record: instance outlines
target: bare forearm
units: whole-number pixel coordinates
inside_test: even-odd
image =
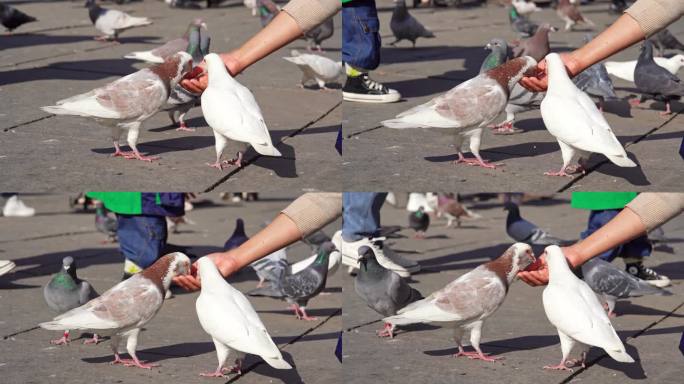
[[[629,208],[625,208],[614,218],[605,225],[588,237],[569,247],[566,255],[573,266],[578,266],[601,253],[625,243],[637,237],[646,233],[646,228],[640,217],[633,211]]]
[[[594,64],[601,61],[626,48],[644,39],[645,35],[636,20],[627,14],[622,14],[614,23],[588,43],[572,52],[570,55],[578,64],[578,68],[569,68],[573,76]]]
[[[303,32],[295,20],[286,12],[280,12],[269,24],[238,48],[221,56],[233,75],[238,74],[251,65],[278,49],[286,45],[301,36]]]

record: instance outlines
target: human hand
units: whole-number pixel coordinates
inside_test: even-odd
[[[237,271],[237,267],[233,257],[233,251],[214,253],[204,256],[211,259],[215,264],[223,277],[227,277]],[[191,273],[187,275],[183,275],[174,277],[173,282],[177,285],[188,291],[195,291],[201,289],[201,282],[199,278],[197,261],[191,265]]]
[[[548,266],[546,260],[546,253],[544,252],[538,259],[536,268],[529,270],[518,272],[517,276],[526,283],[531,286],[540,286],[547,285],[549,280]],[[580,264],[579,260],[581,260],[576,246],[573,245],[568,247],[561,247],[561,250],[566,258],[570,267],[574,269],[576,267]]]
[[[185,78],[181,80],[181,86],[193,93],[200,94],[208,87],[208,74],[206,61],[202,61]],[[229,73],[234,76],[240,73],[242,68],[238,60],[232,53],[219,55],[224,62]]]
[[[544,58],[537,65],[537,70],[535,75],[523,76],[520,81],[521,85],[530,91],[535,92],[542,92],[546,91],[548,86],[547,64]],[[583,70],[581,63],[570,53],[561,53],[560,55],[561,59],[565,65],[568,73],[571,78],[573,77]]]

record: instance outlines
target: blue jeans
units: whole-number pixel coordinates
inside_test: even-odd
[[[375,2],[374,0],[356,0],[351,2],[343,4],[342,15],[343,30],[342,43],[342,61],[356,68],[370,71],[375,69],[379,66],[381,41],[379,33],[379,22]]]
[[[117,235],[120,246],[120,250],[125,258],[133,262],[141,268],[146,268],[153,264],[162,254],[167,238],[167,228],[165,216],[127,215],[117,214],[118,226]]]
[[[624,244],[598,255],[603,260],[610,262],[618,256],[623,257],[634,257],[639,258],[651,255],[652,247],[646,235],[643,235]],[[621,210],[597,210],[591,212],[589,217],[587,229],[581,233],[581,239],[584,239],[602,227],[619,213]]]
[[[388,193],[364,192],[343,192],[343,215],[342,238],[346,241],[357,241],[363,238],[376,236],[380,228],[380,210]]]

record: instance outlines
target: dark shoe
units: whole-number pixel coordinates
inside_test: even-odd
[[[632,275],[643,280],[652,285],[663,288],[668,286],[672,283],[668,277],[659,274],[653,270],[647,267],[643,266],[643,262],[627,263],[626,266],[626,271]]]
[[[343,88],[343,100],[350,101],[372,103],[389,103],[399,101],[401,97],[400,93],[395,90],[387,88],[386,86],[371,79],[366,73],[365,73],[355,77],[348,77]]]

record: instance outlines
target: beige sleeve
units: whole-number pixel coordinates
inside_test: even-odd
[[[633,18],[639,25],[647,38],[677,20],[684,14],[684,0],[638,0],[624,12]]]
[[[294,201],[286,208],[281,212],[294,221],[294,222],[302,233],[304,237],[318,230],[341,216],[342,212],[342,193],[305,193]]]
[[[663,224],[681,213],[684,209],[684,193],[661,193],[645,192],[640,194],[626,206],[638,215],[648,231],[649,231]]]
[[[341,0],[291,0],[282,10],[286,12],[295,20],[301,29],[305,32],[320,24],[324,21],[337,13],[341,9],[342,5]]]

